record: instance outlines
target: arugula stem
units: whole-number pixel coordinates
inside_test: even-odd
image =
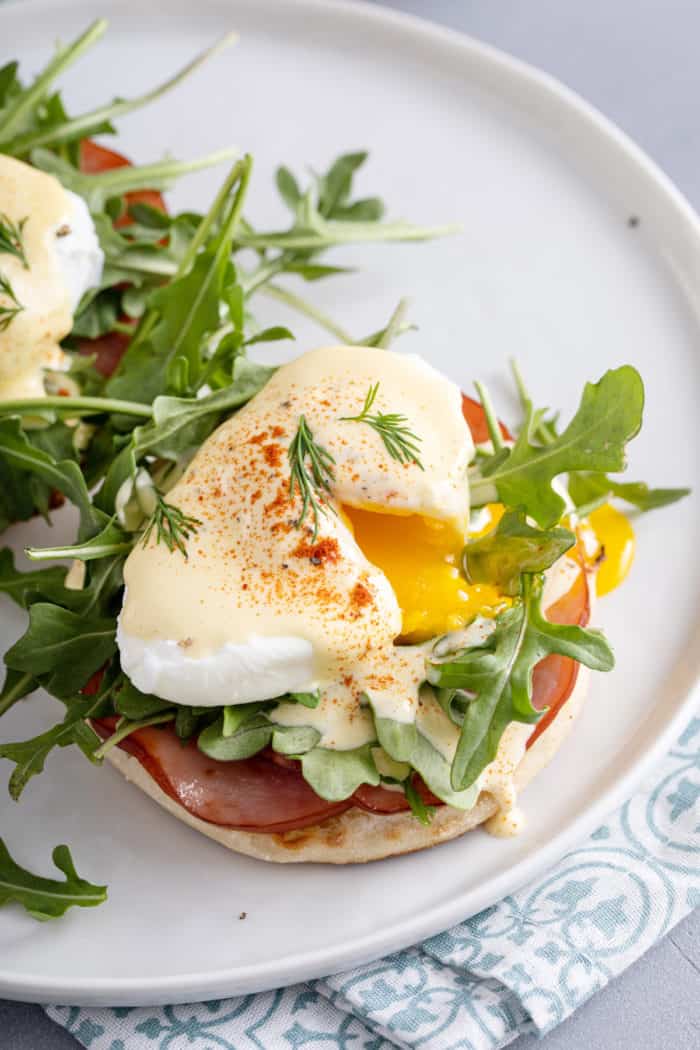
[[[177,280],[183,277],[191,267],[198,253],[206,241],[214,225],[218,220],[222,209],[237,181],[242,178],[246,167],[246,159],[244,158],[235,162],[206,214],[202,219],[179,264],[172,275],[172,280]],[[132,335],[131,347],[146,340],[157,322],[159,311],[151,307],[144,315]],[[120,364],[115,374],[119,374],[121,370]]]
[[[238,40],[238,33],[231,32],[197,55],[180,70],[160,85],[133,99],[115,101],[67,121],[58,127],[19,137],[9,144],[7,152],[14,154],[25,154],[40,146],[55,146],[81,138],[97,126],[113,120],[136,110],[156,100],[178,85],[205,62]]]
[[[249,297],[272,277],[283,271],[293,253],[281,253],[276,259],[264,263],[246,277],[242,277],[241,283],[243,287],[245,294]]]
[[[231,159],[239,150],[235,147],[229,147],[189,161],[181,161],[170,159],[143,165],[130,165],[91,175],[81,175],[77,177],[87,192],[98,190],[105,196],[120,196],[130,191],[146,188],[155,188],[180,176],[210,167]]]
[[[612,493],[608,491],[600,496],[574,508],[572,512],[579,520],[586,517],[591,513],[607,503],[611,499]]]
[[[134,732],[142,728],[173,721],[176,715],[172,712],[166,712],[138,721],[122,720],[113,734],[93,753],[93,757],[98,760],[102,760],[108,751]]]
[[[265,233],[244,233],[238,239],[241,246],[256,249],[275,248],[299,251],[318,250],[335,245],[351,243],[404,241],[420,241],[450,235],[460,231],[461,227],[455,224],[431,227],[422,227],[402,222],[385,223],[330,220],[312,232],[282,230]]]
[[[200,249],[205,242],[214,224],[217,220],[224,204],[227,200],[233,187],[241,176],[244,160],[239,160],[234,164],[216,196],[206,215],[202,219],[186,251],[181,260],[175,275],[175,279],[181,277],[188,271]]]
[[[509,363],[517,390],[524,418],[529,420],[532,409],[532,400],[527,389],[518,364],[515,358],[510,358]],[[539,418],[533,431],[541,441],[543,445],[549,445],[553,443],[555,439],[546,422],[543,418]]]
[[[509,363],[516,387],[524,416],[527,417],[531,403],[532,403],[517,362],[515,358],[510,358]]]
[[[217,254],[217,258],[231,255],[233,242],[240,219],[251,176],[253,164],[252,155],[246,153],[236,166],[238,170],[238,187],[228,216],[224,221],[220,245]]]
[[[183,359],[180,355],[183,338],[188,332],[191,322],[202,302],[210,291],[211,286],[220,270],[222,263],[231,256],[234,235],[240,219],[252,169],[252,157],[247,153],[234,167],[230,175],[231,182],[227,181],[229,188],[238,183],[234,197],[227,215],[223,219],[221,228],[217,235],[217,246],[214,258],[192,301],[182,322],[180,332],[175,338],[165,360],[165,364],[174,386],[178,388],[178,382],[173,379],[170,370]],[[193,368],[191,375],[196,374]]]
[[[326,314],[306,300],[299,296],[282,288],[275,284],[265,284],[258,288],[260,293],[284,303],[301,314],[307,317],[336,337],[342,344],[351,345],[356,342],[351,335]]]
[[[380,338],[374,345],[378,348],[383,349],[387,349],[398,335],[403,325],[404,319],[408,306],[408,299],[402,298],[399,302]]]
[[[113,556],[129,552],[133,546],[133,540],[120,543],[114,543],[97,546],[93,543],[82,545],[70,545],[62,547],[46,548],[25,548],[25,554],[31,561],[42,561],[63,558],[73,558],[85,562]]]
[[[477,381],[475,385],[485,416],[490,438],[495,452],[502,450],[504,446],[503,438],[492,401],[486,387],[481,383]]]
[[[95,397],[77,397],[47,396],[42,398],[25,398],[0,401],[0,417],[8,415],[25,414],[50,410],[64,412],[71,416],[113,413],[135,416],[151,420],[153,412],[150,406],[137,402]]]
[[[119,270],[126,270],[141,274],[147,274],[161,276],[171,279],[175,276],[177,269],[176,265],[169,259],[135,249],[129,248],[119,257],[115,267]],[[109,271],[109,261],[106,266],[106,270]]]
[[[52,82],[100,38],[106,31],[108,24],[106,19],[102,18],[94,22],[68,47],[60,49],[44,70],[35,80],[31,87],[19,94],[14,102],[9,105],[5,112],[0,130],[0,143],[6,143],[11,137],[17,127],[21,127],[28,114],[40,104]]]

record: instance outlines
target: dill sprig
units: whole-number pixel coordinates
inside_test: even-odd
[[[23,230],[28,219],[28,215],[15,224],[5,212],[0,212],[0,253],[13,255],[20,260],[25,269],[29,268],[24,248],[23,237]]]
[[[380,413],[370,414],[379,390],[379,382],[369,387],[362,410],[358,415],[351,417],[341,417],[341,421],[365,423],[372,427],[380,436],[390,456],[401,463],[415,463],[421,470],[425,470],[419,457],[419,445],[422,439],[409,429],[407,418],[400,413]]]
[[[9,279],[0,272],[0,293],[6,296],[14,306],[6,306],[0,303],[0,333],[5,331],[17,314],[24,310],[24,306],[20,303],[15,294]]]
[[[315,541],[318,532],[319,512],[326,513],[327,508],[334,509],[323,496],[331,494],[331,483],[334,479],[334,469],[335,460],[328,450],[316,443],[304,415],[300,415],[297,433],[289,446],[288,457],[290,468],[290,499],[294,498],[297,488],[302,499],[302,510],[297,522],[297,528],[302,525],[308,512],[312,513],[314,524],[313,537]]]
[[[185,514],[177,507],[167,502],[161,493],[156,491],[157,504],[142,536],[142,542],[145,547],[155,529],[156,537],[156,543],[164,543],[171,553],[177,548],[187,561],[188,556],[185,541],[197,532],[198,527],[202,524],[200,520]]]

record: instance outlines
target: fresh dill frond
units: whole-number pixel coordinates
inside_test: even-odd
[[[10,301],[14,305],[6,306],[0,303],[0,332],[4,332],[8,327],[17,314],[24,310],[24,306],[20,303],[15,294],[9,279],[0,272],[0,294],[5,295]]]
[[[419,457],[419,446],[422,439],[409,429],[407,417],[398,413],[379,413],[371,414],[379,389],[379,382],[369,387],[362,410],[358,415],[351,417],[341,417],[341,421],[365,423],[372,427],[380,436],[390,456],[401,463],[413,463],[423,470],[425,470]]]
[[[302,499],[302,510],[296,525],[300,528],[310,510],[314,522],[313,537],[315,541],[318,531],[319,513],[325,513],[329,507],[333,509],[324,496],[331,494],[331,483],[334,479],[334,468],[335,460],[328,450],[316,443],[304,415],[300,415],[297,433],[289,446],[288,457],[290,468],[290,498],[293,499],[297,489]]]
[[[28,215],[15,224],[5,212],[0,212],[0,253],[12,255],[20,260],[25,269],[29,268],[24,248],[23,235],[24,226],[28,220]]]
[[[156,492],[157,500],[156,507],[147,525],[142,537],[142,544],[146,545],[154,531],[156,535],[156,543],[164,543],[171,553],[177,548],[187,560],[188,556],[185,541],[197,532],[198,527],[202,524],[200,520],[185,514],[177,507],[167,502],[161,492]]]

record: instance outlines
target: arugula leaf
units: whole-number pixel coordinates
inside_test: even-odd
[[[512,449],[502,449],[481,464],[481,477],[472,482],[471,491],[474,506],[488,501],[495,487],[499,500],[510,507],[521,507],[544,528],[554,525],[565,511],[565,501],[553,488],[552,481],[561,474],[580,470],[619,471],[625,468],[625,445],[641,428],[644,393],[641,377],[631,365],[608,371],[596,384],[586,383],[578,410],[566,429],[546,446],[532,445],[534,411],[530,402],[525,425]]]
[[[588,513],[614,496],[629,503],[642,512],[668,505],[682,498],[690,492],[688,488],[665,489],[650,489],[645,482],[619,482],[602,473],[577,472],[569,474],[568,487],[569,494],[577,507]],[[547,409],[539,409],[534,413],[530,432],[543,444],[547,446],[555,442],[558,436],[557,425],[558,415],[547,418]],[[532,408],[532,401],[517,363],[513,359],[510,363],[520,402],[527,420]]]
[[[241,726],[253,716],[267,709],[269,702],[253,702],[245,704],[228,705],[223,708],[223,718],[220,730],[222,736],[227,738],[233,736]]]
[[[19,66],[18,61],[10,61],[0,68],[0,115],[6,107],[9,101],[17,96],[21,89],[21,86],[17,75]]]
[[[146,187],[157,190],[167,190],[175,180],[185,175],[229,161],[237,154],[237,150],[228,148],[188,161],[180,161],[169,158],[155,163],[118,167],[96,174],[85,174],[68,161],[46,149],[39,148],[32,150],[30,159],[33,166],[57,177],[64,187],[83,197],[92,212],[102,212],[109,200]]]
[[[335,160],[325,174],[313,176],[311,185],[303,190],[290,170],[285,167],[277,168],[276,184],[281,197],[294,215],[294,223],[291,229],[259,234],[246,230],[238,237],[241,244],[258,249],[279,248],[309,256],[333,244],[370,240],[412,240],[444,235],[456,231],[454,226],[423,228],[406,223],[380,223],[384,213],[384,203],[376,197],[351,200],[354,176],[367,160],[366,150],[342,155]],[[287,265],[281,265],[276,272],[287,271]]]
[[[92,674],[104,665],[116,650],[116,625],[113,617],[87,617],[50,603],[38,602],[29,608],[29,626],[25,634],[6,652],[5,661],[7,666],[19,671],[26,671],[36,675],[48,675],[46,689],[56,697],[70,696],[84,686]]]
[[[107,887],[93,884],[81,878],[76,871],[69,849],[66,845],[57,846],[52,853],[53,864],[67,877],[63,880],[53,880],[36,875],[16,863],[12,858],[4,842],[0,838],[0,906],[12,901],[21,904],[31,916],[41,921],[61,917],[71,906],[94,907],[107,900]]]
[[[144,694],[134,686],[126,676],[122,677],[114,686],[111,696],[115,711],[130,721],[141,721],[172,708],[174,705],[151,694]]]
[[[284,699],[292,702],[296,702],[308,708],[314,709],[317,708],[320,702],[320,689],[313,692],[293,692],[288,694]]]
[[[306,781],[320,797],[328,801],[340,801],[348,798],[363,784],[378,786],[380,782],[380,776],[376,768],[371,751],[371,743],[349,750],[333,750],[316,747],[301,756],[302,773]]]
[[[206,216],[200,222],[169,284],[152,292],[148,298],[148,309],[116,373],[106,384],[109,395],[147,401],[165,391],[177,394],[195,394],[201,385],[209,340],[222,328],[221,305],[227,302],[237,287],[236,271],[230,259],[234,236],[239,222],[252,168],[252,159],[248,155],[234,165]]]
[[[235,761],[250,757],[269,745],[274,728],[265,715],[251,712],[247,715],[231,735],[225,736],[223,732],[223,716],[202,731],[198,738],[198,746],[201,751],[210,757],[220,761]],[[247,707],[254,705],[243,705]]]
[[[116,329],[118,325],[120,316],[123,311],[122,304],[124,295],[122,291],[108,287],[101,293],[96,290],[91,290],[92,294],[82,301],[74,318],[73,327],[70,334],[72,339],[80,338],[95,339]]]
[[[129,443],[119,454],[108,471],[104,484],[95,502],[108,512],[114,509],[117,494],[124,481],[135,474],[137,462],[147,454],[152,454],[175,461],[197,448],[213,430],[222,416],[250,400],[265,384],[276,369],[272,367],[260,365],[241,357],[236,363],[233,378],[229,386],[204,397],[183,399],[164,396],[157,397],[153,404],[153,422],[134,429]]]
[[[37,475],[43,481],[66,496],[80,510],[81,520],[81,532],[86,535],[99,528],[104,521],[104,517],[93,505],[83,476],[77,463],[72,460],[57,461],[52,455],[34,446],[21,426],[21,421],[18,417],[0,418],[0,458],[12,466]]]
[[[245,340],[243,345],[250,346],[261,343],[265,343],[286,340],[294,340],[294,336],[287,327],[277,325],[259,331]]]
[[[46,758],[55,747],[64,747],[76,744],[91,761],[96,761],[96,751],[102,741],[87,724],[86,719],[103,716],[109,711],[109,693],[111,681],[101,683],[100,689],[96,695],[74,697],[68,702],[64,720],[43,733],[25,741],[0,744],[0,757],[16,763],[9,782],[9,791],[12,798],[18,800],[28,781],[43,771]]]
[[[216,709],[200,707],[186,707],[182,706],[175,708],[175,732],[181,740],[188,741],[199,732],[202,726],[208,724],[216,714]]]
[[[375,727],[380,745],[394,761],[408,763],[422,778],[433,794],[449,805],[462,810],[469,810],[477,800],[479,789],[473,785],[468,785],[463,789],[454,789],[450,779],[450,763],[419,730],[415,723],[404,723],[378,715],[369,694],[368,699],[373,711]],[[430,691],[424,688],[420,698],[422,704],[436,703]]]
[[[230,761],[248,757],[271,744],[274,750],[290,755],[300,754],[314,747],[320,738],[320,732],[310,727],[286,727],[271,721],[265,713],[278,702],[270,700],[225,706],[216,720],[202,731],[197,744],[205,754],[222,761]],[[319,693],[291,693],[281,699],[290,702],[297,702],[307,707],[316,707],[319,701]]]
[[[0,551],[0,592],[4,592],[21,607],[28,608],[40,600],[70,609],[86,618],[94,613],[111,613],[111,603],[122,584],[122,571],[123,557],[102,559],[96,563],[91,563],[87,568],[84,586],[78,590],[65,588],[66,568],[59,566],[36,570],[17,570],[14,566],[12,554],[7,548]]]
[[[64,597],[61,604],[79,614],[86,620],[93,616],[116,616],[115,604],[123,585],[123,573],[124,555],[102,559],[86,564],[86,573],[84,585],[80,590],[69,590]]]
[[[602,473],[572,473],[569,478],[568,488],[570,496],[578,508],[605,502],[611,497],[618,497],[641,511],[647,511],[666,506],[683,498],[690,493],[690,488],[650,488],[645,482],[618,482]]]
[[[36,510],[34,494],[29,484],[30,476],[5,461],[0,452],[0,532],[4,532],[11,524],[29,519],[33,516]],[[42,497],[42,506],[46,501]]]
[[[61,558],[71,558],[86,562],[98,560],[114,555],[125,554],[129,552],[133,545],[133,537],[121,529],[114,520],[110,520],[104,528],[90,539],[82,543],[57,547],[33,548],[26,548],[25,553],[30,560],[38,561]],[[47,573],[52,570],[39,570]],[[2,584],[0,579],[0,590]]]
[[[481,772],[495,756],[502,733],[509,722],[535,723],[543,714],[532,706],[532,676],[535,665],[545,656],[556,653],[567,656],[595,670],[611,670],[615,661],[612,652],[601,632],[572,625],[553,624],[546,620],[541,609],[543,578],[524,576],[522,600],[496,618],[492,634],[481,644],[469,647],[443,658],[428,661],[427,680],[439,689],[464,690],[473,696],[464,713],[460,737],[452,767],[451,784],[456,791],[473,785]]]
[[[539,573],[550,567],[568,550],[577,543],[575,535],[567,529],[558,527],[550,530],[541,530],[527,524],[525,513],[522,507],[506,512],[500,520],[495,530],[480,538],[467,543],[462,554],[462,567],[468,581],[474,583],[486,582],[494,584],[505,594],[512,596],[520,594],[522,573]]]
[[[3,69],[3,89],[0,93],[0,149],[4,152],[8,152],[7,145],[12,138],[36,126],[39,121],[39,111],[45,99],[47,91],[54,80],[103,35],[107,27],[107,20],[99,19],[94,22],[74,41],[66,47],[59,48],[54,56],[44,69],[34,80],[29,88],[23,89],[16,78],[17,64],[13,63]]]
[[[36,467],[27,466],[18,456],[5,456],[0,443],[0,530],[15,522],[28,519],[38,511],[47,519],[56,486],[51,484],[48,478],[37,473]],[[39,457],[47,456],[54,461],[76,456],[71,429],[61,424],[57,423],[41,428],[35,428],[25,434],[23,444],[36,452]],[[8,402],[1,402],[0,413],[5,414],[8,410]],[[14,421],[9,428],[13,432],[20,429],[19,421]]]
[[[4,127],[0,126],[0,143],[4,143],[3,152],[18,156],[24,156],[38,146],[55,148],[66,143],[74,142],[111,128],[111,122],[156,100],[175,87],[206,61],[238,39],[237,33],[229,33],[193,59],[184,67],[164,82],[140,96],[130,100],[119,99],[69,120],[64,115],[62,120],[52,121],[48,127],[40,125],[7,142],[7,120]],[[107,23],[103,19],[90,28],[78,44],[77,50],[78,54],[102,35]],[[63,57],[60,61],[60,71],[78,55],[74,51],[72,55]],[[55,79],[53,70],[50,79]],[[43,86],[48,87],[48,79]]]
[[[321,739],[321,733],[315,728],[308,726],[285,726],[275,725],[271,743],[274,751],[287,756],[299,756],[315,748]]]

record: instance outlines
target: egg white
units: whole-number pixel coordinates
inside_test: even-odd
[[[66,369],[68,359],[59,345],[73,327],[74,313],[84,293],[100,284],[104,258],[90,214],[83,199],[64,188],[56,178],[13,158],[0,155],[0,212],[21,227],[26,263],[9,253],[0,254],[0,272],[10,284],[16,301],[22,307],[0,333],[0,398],[37,397],[44,395],[44,371]],[[2,306],[15,306],[8,296],[0,294]]]
[[[71,311],[75,313],[79,303],[86,292],[99,286],[103,273],[104,257],[90,212],[83,198],[66,189],[67,211],[65,217],[59,223],[58,229],[66,229],[70,232],[57,238],[55,229],[48,231],[48,242],[50,250],[55,252],[63,284],[68,294]]]

